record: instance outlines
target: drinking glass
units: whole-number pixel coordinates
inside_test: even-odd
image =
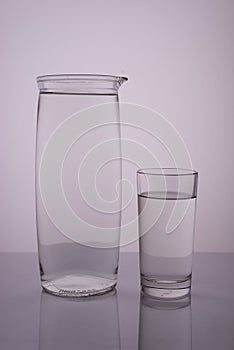
[[[139,233],[141,285],[144,292],[149,295],[161,298],[174,298],[183,296],[190,292],[192,273],[192,262],[196,208],[197,188],[198,172],[193,170],[170,168],[150,168],[148,169],[142,169],[137,172],[138,188]]]
[[[38,247],[41,279],[42,287],[48,292],[61,296],[80,297],[104,293],[114,288],[117,282],[121,212],[121,182],[122,176],[120,134],[120,120],[118,100],[118,88],[128,79],[123,77],[104,75],[78,75],[55,75],[41,76],[37,78],[38,87],[40,91],[38,105],[36,159],[36,207]]]

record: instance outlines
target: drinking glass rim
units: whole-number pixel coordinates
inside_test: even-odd
[[[137,174],[147,175],[164,176],[185,176],[198,175],[198,171],[197,171],[193,169],[177,168],[168,167],[164,167],[166,168],[145,168],[139,169],[137,170]]]
[[[76,73],[78,74],[51,74],[41,75],[37,76],[37,82],[44,82],[49,81],[53,82],[60,81],[58,82],[81,81],[105,81],[112,82],[121,80],[122,81],[126,81],[129,79],[125,76],[112,75],[104,74],[82,74]]]

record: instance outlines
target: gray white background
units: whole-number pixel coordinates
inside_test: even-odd
[[[195,251],[234,251],[233,223],[234,173],[233,151],[234,109],[234,29],[234,0],[184,0],[118,1],[106,0],[92,1],[66,0],[57,1],[1,0],[0,5],[0,37],[1,41],[0,90],[1,101],[0,108],[0,161],[1,167],[0,180],[0,251],[36,251],[34,196],[34,161],[37,90],[35,79],[36,75],[54,73],[88,73],[119,74],[129,76],[129,82],[120,89],[121,101],[136,103],[157,110],[173,123],[184,139],[191,155],[194,166],[200,173],[197,221],[197,232],[195,244]],[[125,247],[125,250],[135,250],[137,245]],[[125,164],[124,171],[128,171],[129,164]]]

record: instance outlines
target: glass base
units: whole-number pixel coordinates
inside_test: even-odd
[[[45,291],[49,293],[57,296],[70,297],[85,297],[93,295],[103,294],[108,292],[112,290],[117,284],[117,280],[106,279],[106,278],[89,275],[67,275],[62,277],[48,281],[42,281],[42,286]]]
[[[153,278],[146,278],[142,276],[141,278],[142,292],[152,297],[163,299],[167,299],[180,298],[190,294],[191,288],[191,275],[189,278],[182,280],[178,281],[164,280],[157,280]]]

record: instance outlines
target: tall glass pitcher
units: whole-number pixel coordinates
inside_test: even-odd
[[[104,75],[49,75],[36,78],[40,92],[38,106],[37,130],[36,169],[36,203],[38,247],[41,278],[42,287],[50,293],[63,296],[85,296],[104,293],[114,288],[117,282],[121,209],[121,159],[120,126],[118,99],[118,89],[127,78]]]

